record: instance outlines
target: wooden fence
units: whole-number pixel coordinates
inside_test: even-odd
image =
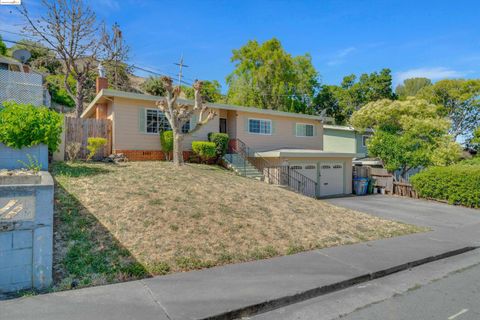
[[[417,192],[414,190],[412,185],[408,183],[400,182],[394,182],[393,185],[393,194],[401,196],[409,197],[414,198],[419,198]]]
[[[70,117],[65,117],[65,138],[64,145],[67,146],[71,143],[77,142],[81,144],[80,152],[78,157],[81,159],[85,159],[89,151],[87,149],[87,139],[90,137],[101,137],[107,139],[107,143],[103,148],[93,159],[101,159],[111,154],[112,146],[112,124],[111,120],[105,119],[98,120],[96,119],[85,119]],[[65,159],[67,159],[67,155],[65,155]]]

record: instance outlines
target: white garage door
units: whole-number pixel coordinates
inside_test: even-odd
[[[320,178],[319,180],[320,196],[327,196],[340,194],[344,194],[344,167],[343,163],[339,162],[320,162]]]

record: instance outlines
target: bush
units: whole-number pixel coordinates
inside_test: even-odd
[[[216,157],[216,147],[215,143],[211,142],[199,141],[193,141],[192,144],[192,148],[193,152],[199,156],[202,162],[206,162]]]
[[[212,132],[208,134],[208,140],[211,142],[215,143],[216,147],[216,153],[217,159],[219,159],[223,157],[227,151],[228,146],[229,138],[228,134],[222,133],[216,133]]]
[[[173,150],[173,131],[162,131],[160,134],[160,139],[162,151],[164,152],[167,160],[170,160],[170,154]]]
[[[63,117],[56,112],[45,107],[36,107],[30,104],[20,104],[13,102],[5,102],[0,108],[0,142],[9,147],[20,149],[20,148],[33,146],[39,144],[43,144],[47,145],[50,152],[56,151],[61,139]]]
[[[458,204],[476,208],[480,207],[480,165],[466,165],[458,164],[445,167],[431,167],[411,177],[411,182],[414,188],[418,193],[422,197],[448,201],[451,204]]]
[[[95,154],[107,143],[107,139],[99,137],[89,137],[87,140],[87,149],[89,150],[89,154],[87,156],[87,161],[92,159]]]

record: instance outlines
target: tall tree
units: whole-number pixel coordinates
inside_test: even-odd
[[[0,34],[0,55],[6,55],[7,51],[7,48],[5,43],[4,43],[2,38]]]
[[[167,77],[162,77],[162,79],[166,93],[165,98],[158,101],[157,104],[158,108],[162,111],[169,122],[173,133],[173,163],[177,166],[183,165],[183,144],[184,138],[193,134],[215,117],[217,115],[203,103],[201,95],[202,81],[197,81],[193,84],[194,96],[194,103],[193,107],[187,104],[178,103],[177,99],[180,95],[182,90],[180,86],[174,86],[171,78]],[[198,120],[193,128],[191,127],[188,133],[182,133],[182,128],[190,119],[194,114],[198,116]]]
[[[294,111],[307,113],[315,92],[318,87],[318,74],[312,64],[311,56],[307,54],[302,56],[293,57],[285,51],[278,39],[274,38],[261,44],[254,40],[249,42],[239,49],[233,50],[231,61],[235,63],[235,69],[227,78],[227,83],[229,87],[226,98],[229,103],[268,109],[287,111]]]
[[[405,79],[402,84],[397,85],[395,91],[399,99],[406,99],[406,97],[412,96],[416,96],[417,93],[425,87],[431,86],[432,84],[431,80],[427,78],[417,77],[419,78],[415,78]]]
[[[392,78],[390,69],[383,69],[379,72],[375,72],[368,74],[363,74],[358,78],[353,74],[344,77],[340,86],[332,86],[325,85],[321,87],[314,100],[315,109],[316,113],[320,113],[324,112],[329,116],[334,118],[337,124],[346,124],[353,113],[367,103],[381,99],[394,99],[395,95],[392,90]]]
[[[223,95],[221,93],[221,86],[219,82],[215,80],[211,81],[205,80],[207,81],[202,81],[202,85],[200,94],[204,102],[209,102],[213,103],[215,102],[219,102],[223,99]],[[182,87],[183,91],[188,99],[195,99],[194,95],[195,93],[193,88],[187,87]]]
[[[439,115],[438,106],[421,99],[409,98],[403,101],[395,101],[384,99],[368,103],[352,115],[350,122],[358,131],[363,131],[367,128],[374,128],[374,135],[367,141],[369,155],[380,157],[383,161],[386,168],[391,172],[400,169],[402,177],[405,177],[408,171],[413,168],[434,164],[439,165],[447,165],[459,159],[461,151],[460,146],[452,141],[448,134],[449,120]]]
[[[39,18],[31,16],[25,5],[20,6],[19,11],[28,23],[24,30],[36,37],[50,48],[62,62],[65,74],[64,81],[67,92],[75,100],[75,113],[78,118],[83,111],[85,98],[87,94],[87,89],[91,75],[100,60],[112,61],[122,56],[121,52],[128,51],[121,37],[121,32],[108,33],[105,27],[98,23],[94,11],[82,0],[42,0],[43,13]],[[73,91],[68,85],[68,80],[71,75],[76,81],[76,87]],[[117,44],[112,48],[112,43]]]
[[[474,80],[456,79],[454,80],[442,80],[437,82],[433,85],[424,88],[419,92],[417,96],[425,99],[431,102],[443,106],[440,110],[441,114],[448,116],[451,120],[450,134],[455,138],[462,135],[468,138],[472,136],[473,132],[480,124],[480,80]]]

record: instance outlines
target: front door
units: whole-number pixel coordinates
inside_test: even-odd
[[[227,119],[223,118],[219,118],[219,132],[222,133],[227,133]]]
[[[320,196],[328,196],[342,194],[344,193],[344,164],[341,162],[320,162],[320,168],[319,172],[320,176],[319,178],[320,186],[319,184],[320,192]]]

